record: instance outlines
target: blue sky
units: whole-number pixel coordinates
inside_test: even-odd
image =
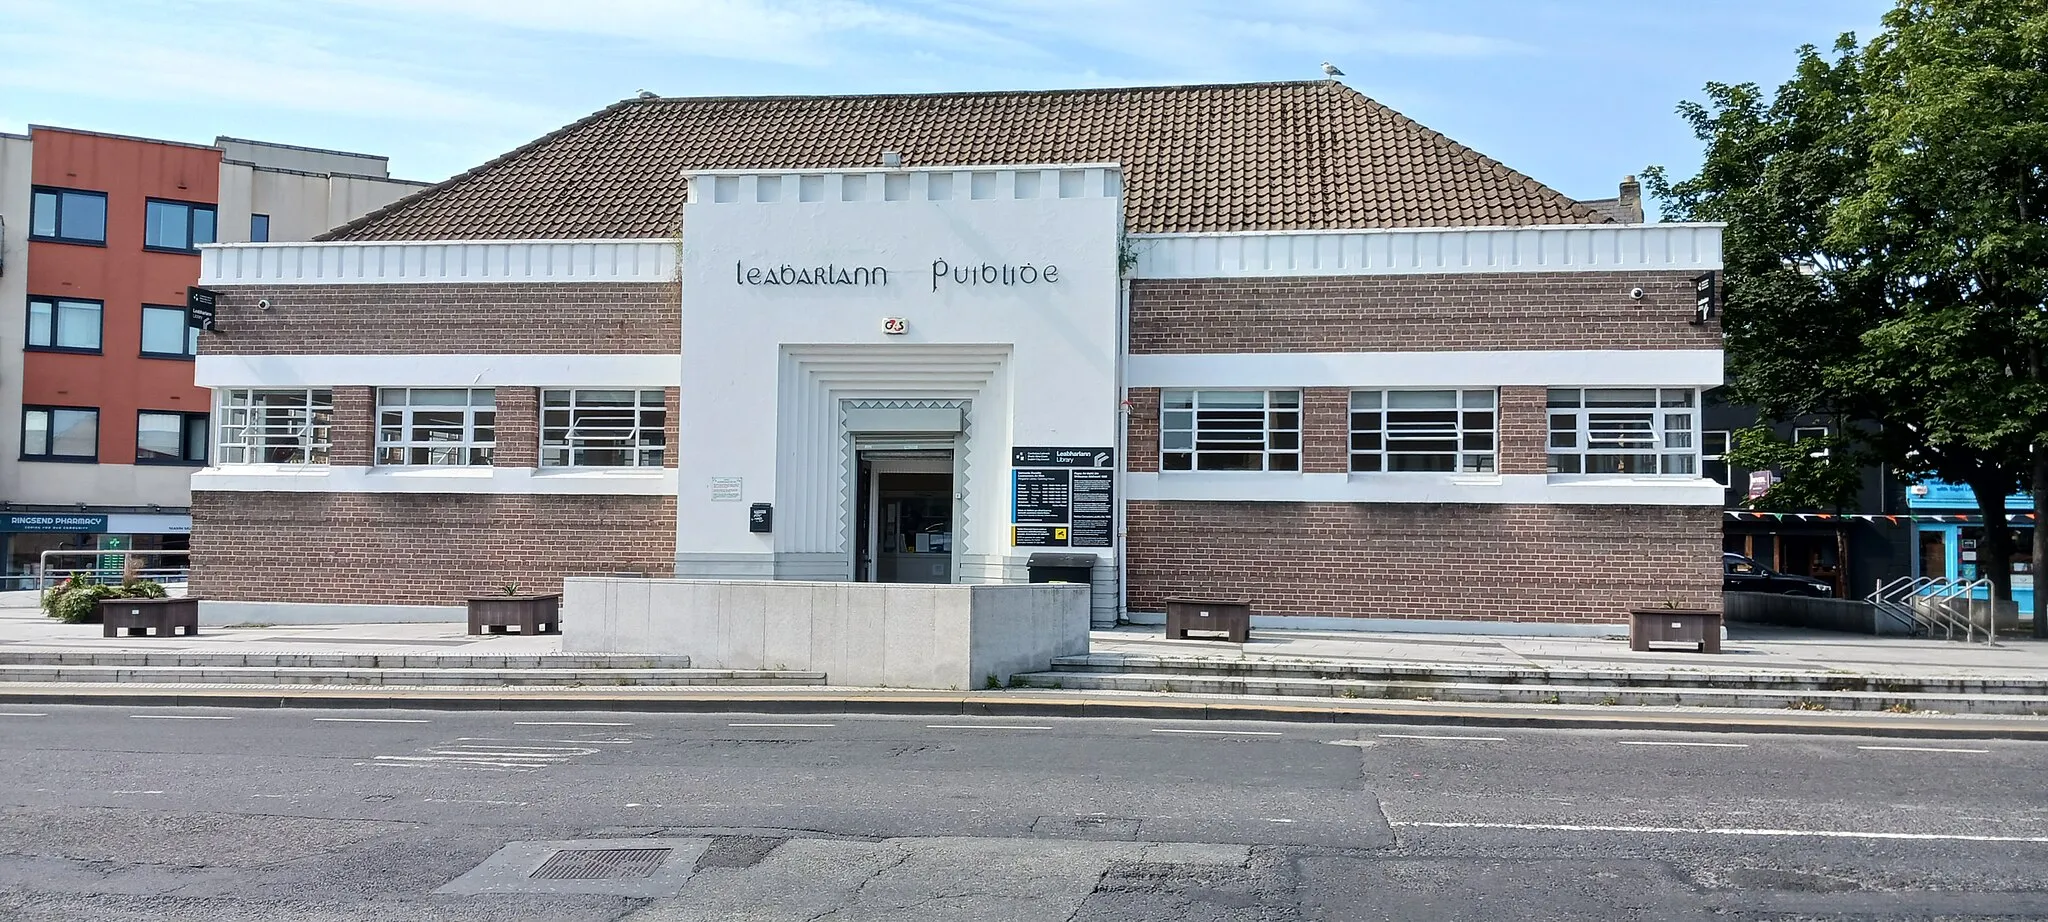
[[[667,95],[861,93],[1314,79],[1323,60],[1339,64],[1353,87],[1576,198],[1611,197],[1619,177],[1656,163],[1686,174],[1697,164],[1698,146],[1672,110],[1708,81],[1778,83],[1789,75],[1798,44],[1827,45],[1842,30],[1868,37],[1889,3],[1883,0],[874,0],[0,0],[0,130],[17,132],[34,123],[200,142],[225,135],[388,155],[398,177],[440,180],[643,88]]]

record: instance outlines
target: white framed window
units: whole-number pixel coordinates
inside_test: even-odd
[[[378,426],[376,463],[384,465],[490,465],[495,442],[495,390],[491,388],[379,388],[377,404]]]
[[[1702,464],[1701,469],[1704,476],[1726,487],[1730,485],[1730,467],[1725,457],[1733,441],[1730,430],[1712,430],[1702,432]]]
[[[1496,468],[1496,398],[1493,390],[1370,390],[1350,393],[1350,471],[1355,472],[1493,472]]]
[[[624,389],[542,390],[540,464],[544,467],[660,467],[664,465],[666,409],[663,391]]]
[[[1802,442],[1813,441],[1825,441],[1830,435],[1828,427],[1820,427],[1798,427],[1793,430],[1793,440],[1795,445]],[[1831,450],[1823,444],[1821,447],[1813,449],[1808,452],[1809,457],[1816,458],[1825,458],[1829,456]]]
[[[219,393],[216,464],[328,464],[331,445],[332,394],[328,389],[223,389]]]
[[[1301,391],[1295,390],[1168,390],[1161,393],[1161,469],[1165,471],[1300,471],[1301,442]]]
[[[1693,389],[1653,388],[1553,388],[1548,391],[1549,472],[1560,474],[1627,475],[1697,475],[1700,461],[1697,396]]]

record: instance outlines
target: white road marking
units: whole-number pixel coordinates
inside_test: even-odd
[[[108,792],[114,795],[160,795],[166,793],[161,790],[117,790]]]
[[[1274,731],[1240,731],[1224,730],[1152,728],[1150,732],[1167,733],[1221,735],[1240,736],[1282,736],[1282,732]]]
[[[349,718],[327,717],[316,717],[312,720],[326,722],[355,722],[378,723],[429,723],[429,719],[372,718]]]
[[[1991,751],[1986,749],[1900,746],[1858,746],[1857,749],[1868,751],[1894,751],[1946,753],[1985,754]]]
[[[0,717],[18,717],[29,718],[44,717],[49,716],[45,713],[0,712]]]
[[[792,728],[830,728],[837,725],[830,723],[785,723],[763,722],[753,722],[751,723],[728,723],[728,727]]]
[[[1609,826],[1600,825],[1401,821],[1390,821],[1391,827],[1576,832],[1599,832],[1649,834],[1692,834],[1749,837],[1866,839],[1871,840],[1947,841],[2048,844],[2048,837],[2020,837],[1956,834],[1767,829]]]
[[[179,719],[202,720],[233,720],[234,716],[210,715],[129,715],[135,719]]]
[[[634,724],[623,722],[590,722],[568,721],[515,721],[514,726],[579,726],[602,727],[622,727],[631,726]]]
[[[1378,738],[1391,739],[1430,740],[1445,741],[1471,741],[1504,742],[1506,738],[1475,736],[1432,735],[1387,734],[1378,734]]]
[[[1293,819],[1281,818],[1265,818],[1265,822],[1280,824],[1291,824],[1297,821]]]
[[[966,730],[1018,730],[1035,731],[1050,730],[1051,726],[1001,725],[926,725],[925,729]]]
[[[1619,745],[1648,746],[1699,747],[1706,748],[1749,748],[1749,744],[1709,742],[1663,741],[1616,741]]]

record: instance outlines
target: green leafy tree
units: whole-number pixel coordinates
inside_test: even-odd
[[[1768,97],[1753,84],[1708,84],[1706,102],[1679,106],[1707,150],[1700,174],[1674,183],[1656,167],[1646,173],[1669,218],[1728,222],[1724,243],[1727,289],[1725,317],[1733,397],[1780,421],[1811,413],[1875,424],[1846,430],[1859,455],[1881,461],[1904,476],[1931,476],[1972,486],[1987,524],[1979,559],[1999,598],[2011,598],[2006,496],[2031,481],[2040,508],[2048,508],[2048,457],[2036,449],[2048,436],[2048,163],[2048,5],[2036,0],[1901,0],[1868,46],[1844,34],[1828,54],[1802,47],[1795,76]],[[2036,594],[2036,630],[2048,636],[2046,592]],[[2048,563],[2048,536],[2036,529],[2036,560]]]

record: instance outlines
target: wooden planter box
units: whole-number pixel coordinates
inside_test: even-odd
[[[468,633],[473,635],[487,633],[505,633],[507,627],[518,626],[520,634],[559,633],[560,594],[522,596],[499,596],[467,599]]]
[[[1723,628],[1723,612],[1710,610],[1666,609],[1635,609],[1630,612],[1630,648],[1634,651],[1649,651],[1652,643],[1693,645],[1702,653],[1720,654]]]
[[[116,637],[123,633],[146,636],[154,628],[157,637],[171,637],[181,626],[187,636],[196,635],[199,598],[150,598],[104,599],[97,603],[105,637]]]

